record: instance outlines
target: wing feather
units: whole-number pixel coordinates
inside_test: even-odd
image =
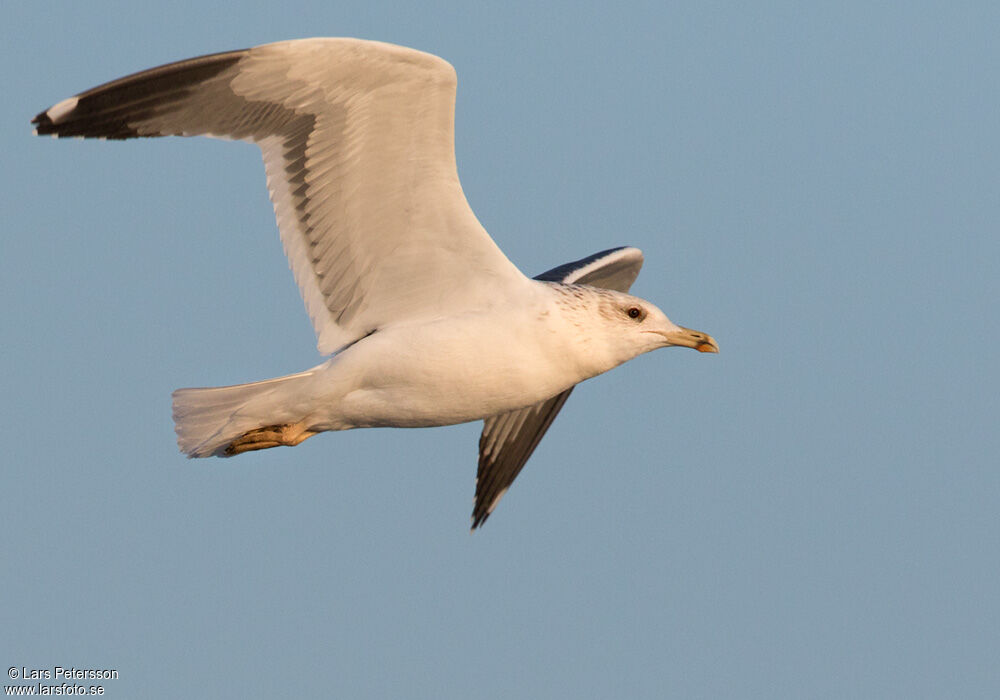
[[[262,150],[269,189],[284,248],[323,353],[331,353],[382,326],[496,303],[527,285],[527,280],[505,257],[476,219],[461,189],[454,157],[455,72],[447,62],[430,54],[382,43],[351,39],[306,39],[266,45],[178,62],[121,78],[68,99],[35,117],[36,133],[117,139],[172,135],[204,135],[255,142]]]

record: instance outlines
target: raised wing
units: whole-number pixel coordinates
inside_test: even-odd
[[[572,387],[559,394],[535,405],[485,419],[479,445],[479,459],[472,524],[473,530],[485,522],[527,461],[572,391]],[[627,292],[636,279],[643,262],[643,255],[637,248],[621,247],[600,252],[579,260],[559,266],[537,276],[535,280],[589,285]]]
[[[462,193],[455,162],[453,125],[456,78],[452,66],[436,56],[401,47],[356,39],[307,39],[270,44],[178,62],[125,77],[64,100],[33,119],[38,134],[119,139],[172,135],[202,135],[251,141],[261,146],[270,192],[283,244],[323,353],[332,352],[395,320],[429,318],[496,300],[526,281],[479,224]]]

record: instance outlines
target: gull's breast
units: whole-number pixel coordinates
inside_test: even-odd
[[[328,365],[332,384],[343,383],[348,376],[350,388],[338,402],[338,414],[353,427],[424,427],[472,421],[530,405],[552,396],[585,379],[574,362],[567,361],[565,340],[559,323],[538,304],[496,308],[423,323],[401,325],[378,332],[348,348]]]

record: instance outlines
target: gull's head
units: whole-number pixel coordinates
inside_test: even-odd
[[[657,306],[641,298],[617,291],[581,285],[550,284],[563,321],[572,327],[570,334],[577,348],[573,353],[587,377],[601,373],[644,353],[660,348],[674,346],[688,347],[703,352],[718,353],[718,344],[709,334],[679,326],[671,321]]]
[[[628,294],[600,289],[599,311],[602,322],[604,341],[620,363],[636,356],[659,348],[675,346],[692,348],[701,352],[718,353],[718,344],[709,334],[676,325],[655,305],[645,300]]]

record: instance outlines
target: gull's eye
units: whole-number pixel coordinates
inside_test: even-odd
[[[641,319],[645,315],[641,308],[633,306],[628,309],[626,313],[632,319]]]

